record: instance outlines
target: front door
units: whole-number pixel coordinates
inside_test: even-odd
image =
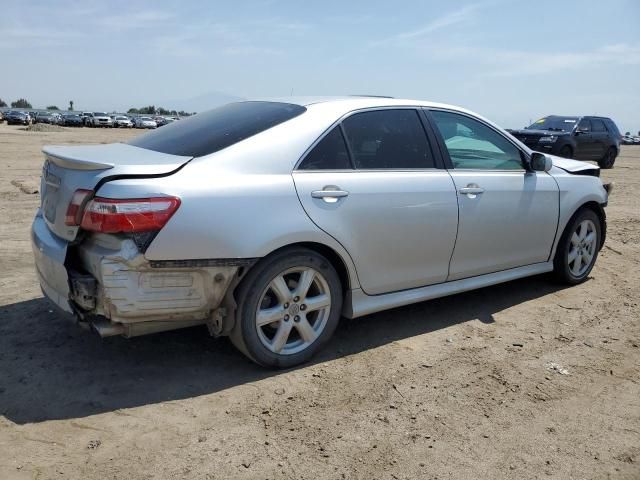
[[[441,110],[432,110],[431,116],[442,138],[442,147],[450,159],[449,171],[457,189],[459,208],[459,226],[455,249],[451,260],[448,280],[455,280],[547,261],[554,241],[558,220],[559,190],[554,179],[546,172],[526,172],[523,167],[521,153],[518,147],[498,131],[483,122],[468,115]]]
[[[372,295],[413,288],[445,281],[456,236],[458,217],[457,199],[453,182],[446,170],[435,168],[434,158],[418,112],[414,109],[384,109],[355,113],[347,118],[321,139],[300,164],[293,175],[299,198],[306,212],[315,224],[342,244],[353,259],[361,287],[365,293]]]

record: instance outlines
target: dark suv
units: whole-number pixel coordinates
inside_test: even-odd
[[[507,130],[515,137],[533,150],[569,158],[597,161],[599,166],[604,169],[612,168],[619,152],[621,135],[615,123],[610,119],[605,117],[587,116],[580,117],[574,116],[558,116],[552,115],[539,120],[522,130]]]

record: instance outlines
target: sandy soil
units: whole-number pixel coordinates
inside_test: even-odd
[[[613,170],[603,172],[603,178],[618,183],[608,208],[610,235],[589,281],[577,287],[564,288],[537,277],[382,313],[353,321],[343,321],[328,349],[311,365],[283,372],[266,371],[245,360],[225,339],[211,340],[203,327],[133,339],[100,339],[53,312],[37,288],[29,242],[29,225],[38,203],[37,186],[44,144],[109,142],[129,138],[138,131],[78,129],[52,133],[27,132],[0,124],[0,478],[150,479],[155,478],[332,479],[477,478],[640,479],[640,148],[625,147]]]

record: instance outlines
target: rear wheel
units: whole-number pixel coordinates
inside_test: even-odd
[[[562,147],[559,152],[559,156],[566,158],[572,158],[573,154],[573,152],[570,146],[568,145],[566,145]]]
[[[235,346],[256,363],[269,367],[288,368],[307,361],[329,340],[338,324],[342,306],[342,289],[338,274],[327,259],[313,251],[301,248],[285,250],[263,260],[254,266],[239,286],[236,297],[238,305],[235,327],[230,337]]]
[[[573,284],[581,283],[586,280],[596,261],[601,241],[601,234],[600,219],[592,210],[585,208],[575,214],[567,226],[559,242],[554,261],[554,273],[557,279],[564,283]]]
[[[614,147],[610,147],[607,151],[605,155],[598,163],[601,169],[608,169],[612,168],[615,162],[617,155],[617,151]]]

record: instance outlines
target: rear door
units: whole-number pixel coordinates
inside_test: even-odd
[[[444,110],[432,110],[430,116],[440,136],[440,145],[447,157],[449,169],[458,193],[459,211],[459,225],[455,248],[451,261],[448,280],[456,280],[547,261],[554,241],[558,221],[559,207],[559,189],[554,179],[547,172],[525,172],[522,163],[522,153],[518,147],[499,131],[470,115]]]
[[[458,214],[456,192],[450,175],[437,165],[419,112],[412,108],[392,108],[354,112],[324,135],[313,147],[298,166],[293,175],[300,201],[313,222],[343,245],[352,257],[363,292],[371,295],[413,288],[445,281],[456,235]]]
[[[607,130],[603,120],[595,118],[591,120],[592,128],[592,136],[593,140],[594,152],[595,159],[600,159],[604,156],[609,144],[609,134]]]
[[[588,160],[593,160],[595,157],[595,148],[592,133],[592,127],[590,119],[583,118],[580,121],[574,133],[576,144],[576,146],[573,157],[577,159]]]

